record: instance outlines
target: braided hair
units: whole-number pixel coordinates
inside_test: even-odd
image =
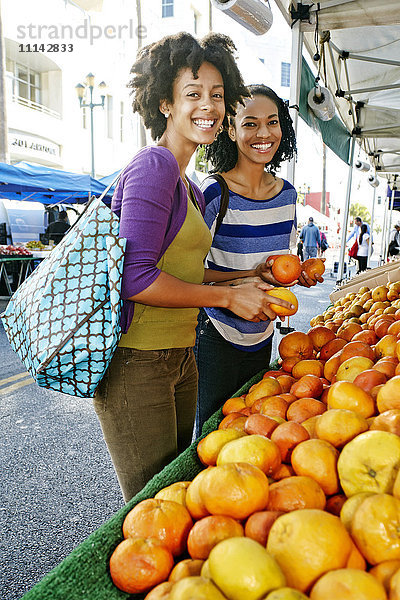
[[[159,108],[161,101],[173,102],[173,85],[181,69],[190,68],[197,79],[199,67],[205,62],[212,64],[221,74],[224,85],[224,98],[226,114],[223,123],[226,128],[228,124],[228,116],[236,115],[236,107],[238,103],[243,103],[243,97],[250,96],[235,61],[234,53],[237,49],[231,39],[227,35],[213,33],[208,35],[201,40],[197,40],[190,33],[182,32],[175,35],[167,36],[160,40],[145,47],[139,51],[137,58],[130,71],[133,76],[127,86],[133,89],[133,111],[139,113],[142,117],[146,128],[150,129],[153,139],[160,139],[166,128],[166,121]]]
[[[264,96],[271,99],[277,105],[279,121],[282,133],[282,138],[279,146],[274,156],[270,162],[265,165],[266,170],[274,175],[283,161],[293,158],[297,151],[295,134],[287,103],[282,99],[270,88],[262,84],[247,86],[250,92],[252,97],[259,96]],[[237,163],[238,157],[238,152],[236,143],[229,137],[227,129],[224,130],[211,145],[206,147],[206,159],[211,161],[213,166],[212,173],[221,172],[227,172],[234,168]],[[234,126],[234,119],[230,116],[229,123]]]

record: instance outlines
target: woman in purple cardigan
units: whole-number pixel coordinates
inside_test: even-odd
[[[269,302],[289,305],[264,293],[272,287],[257,280],[235,286],[207,286],[203,282],[226,281],[242,274],[204,271],[204,260],[211,244],[211,235],[203,219],[204,198],[200,190],[184,175],[188,162],[199,144],[210,144],[226,124],[226,115],[234,115],[234,107],[248,94],[234,59],[234,44],[225,35],[211,34],[199,42],[188,33],[180,33],[149,45],[140,52],[132,69],[133,109],[141,115],[157,144],[140,150],[123,173],[113,198],[112,208],[120,216],[120,235],[127,239],[122,288],[124,303],[122,323],[124,333],[108,370],[96,393],[94,404],[124,497],[126,502],[141,489],[150,478],[190,444],[195,413],[197,389],[197,371],[193,353],[198,307],[223,307],[248,320],[257,321],[275,317]]]

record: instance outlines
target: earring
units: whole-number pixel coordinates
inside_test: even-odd
[[[169,112],[165,112],[164,114],[165,118],[168,118],[169,116]]]
[[[220,134],[221,134],[224,129],[225,128],[221,125],[218,129],[215,136],[215,139],[217,139]]]

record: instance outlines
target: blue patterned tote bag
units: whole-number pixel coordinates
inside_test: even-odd
[[[101,201],[108,188],[100,198],[92,198],[79,219],[60,242],[15,292],[1,317],[11,346],[39,386],[80,397],[93,397],[117,346],[121,334],[120,323],[121,302],[120,295],[124,253],[126,240],[119,237],[119,218]]]

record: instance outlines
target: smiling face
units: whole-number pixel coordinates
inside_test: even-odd
[[[176,143],[184,144],[188,143],[196,147],[200,144],[208,144],[212,143],[225,116],[224,89],[222,76],[216,68],[209,63],[205,62],[200,66],[196,80],[190,68],[182,69],[173,84],[173,100],[172,104],[165,101],[160,102],[160,111],[168,114],[166,135]]]
[[[238,106],[234,124],[229,126],[229,135],[236,143],[238,151],[238,162],[245,160],[254,162],[258,164],[264,164],[270,162],[278,149],[282,139],[282,135],[277,106],[271,99],[263,95],[258,95],[244,102],[245,106]]]

